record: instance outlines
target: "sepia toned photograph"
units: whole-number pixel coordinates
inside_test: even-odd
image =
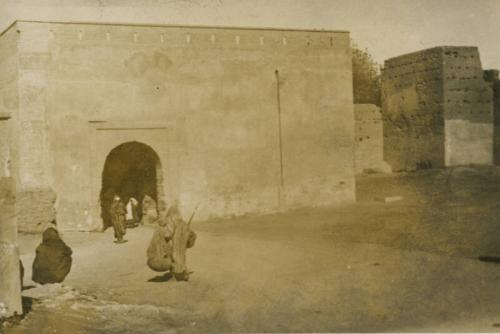
[[[500,332],[500,0],[0,0],[0,334],[245,333],[415,333]]]

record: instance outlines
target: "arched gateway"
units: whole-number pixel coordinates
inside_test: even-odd
[[[102,182],[100,194],[101,212],[101,216],[104,228],[111,226],[109,210],[114,194],[118,194],[125,203],[132,197],[138,200],[141,209],[143,200],[146,195],[152,198],[157,203],[163,203],[163,198],[162,171],[160,158],[157,154],[150,146],[136,141],[123,143],[111,150],[106,159],[102,174]],[[139,210],[140,214],[143,210]]]

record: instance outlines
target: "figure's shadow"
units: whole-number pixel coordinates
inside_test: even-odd
[[[495,263],[500,264],[500,257],[496,256],[479,256],[478,258],[479,260],[484,262]]]
[[[166,282],[172,279],[173,277],[173,275],[169,272],[166,273],[162,275],[156,276],[148,280],[148,282]]]

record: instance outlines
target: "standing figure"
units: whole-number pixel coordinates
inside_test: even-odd
[[[127,202],[126,209],[126,226],[129,227],[136,227],[139,221],[138,212],[138,202],[134,197],[130,197],[129,201]]]
[[[126,211],[124,204],[121,201],[119,196],[116,194],[110,207],[110,214],[114,230],[114,235],[116,239],[115,243],[123,243],[127,241],[122,238],[126,233],[125,219]]]
[[[52,227],[48,227],[43,233],[43,240],[36,250],[36,256],[32,268],[32,281],[42,284],[51,283],[58,283],[62,282],[70,271],[72,262],[72,251],[70,247],[68,247],[60,237],[56,229]]]
[[[147,252],[148,258],[148,265],[152,270],[159,271],[170,271],[177,281],[187,281],[189,278],[189,273],[186,264],[186,256],[187,248],[193,247],[196,239],[196,234],[190,229],[190,225],[183,220],[179,211],[178,207],[174,205],[170,207],[164,220],[162,216],[158,221],[158,224]]]

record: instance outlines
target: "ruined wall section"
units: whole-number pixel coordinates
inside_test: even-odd
[[[382,79],[382,89],[384,128],[384,159],[395,171],[444,166],[444,146],[443,83],[442,52],[440,48],[435,48],[390,59],[385,62]]]
[[[371,172],[391,172],[391,167],[383,160],[383,123],[380,108],[375,105],[369,104],[354,104],[355,124],[355,167],[356,173]]]
[[[19,254],[17,239],[16,210],[16,192],[14,179],[10,178],[0,177],[0,318],[9,317],[17,314],[22,315],[21,290],[22,285],[20,273]]]
[[[102,147],[119,138],[142,141],[160,154],[167,204],[178,199],[187,213],[197,204],[202,203],[197,218],[268,212],[295,206],[328,205],[354,201],[353,137],[354,133],[349,37],[347,33],[269,30],[78,24],[59,24],[20,22],[21,36],[26,36],[23,75],[35,83],[28,86],[33,98],[29,125],[34,127],[32,137],[42,149],[36,150],[33,166],[46,166],[42,174],[32,171],[42,183],[52,185],[57,194],[58,220],[65,229],[90,229],[98,224],[96,188],[100,187]],[[282,131],[283,183],[281,176],[278,118],[278,90],[280,98]],[[121,128],[96,130],[91,124],[114,124],[121,122]],[[46,132],[37,132],[36,122],[45,116]],[[146,128],[165,123],[165,127],[152,134]],[[39,93],[45,94],[45,109],[40,105]],[[109,143],[99,143],[98,138],[109,138]],[[36,47],[29,50],[32,41]]]
[[[478,49],[474,47],[442,47],[443,59],[443,75],[445,130],[445,162],[446,166],[477,164],[493,164],[493,95],[491,85],[484,79]]]

